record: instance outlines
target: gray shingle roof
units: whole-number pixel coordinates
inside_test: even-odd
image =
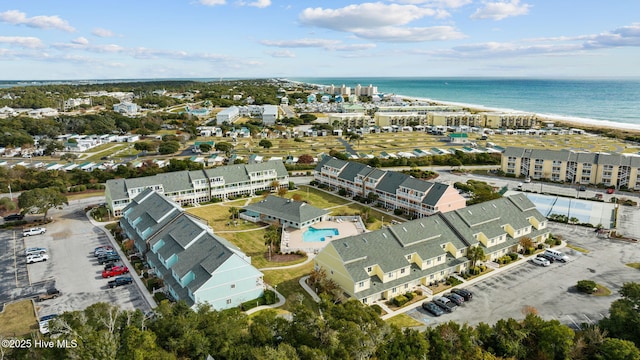
[[[291,222],[300,224],[305,222],[322,216],[330,213],[330,211],[324,210],[299,201],[294,201],[290,199],[270,195],[265,200],[245,206],[244,209],[258,213],[272,216],[279,219],[283,219]]]
[[[501,227],[507,223],[518,229],[532,225],[526,220],[532,216],[543,222],[546,218],[536,210],[532,202],[521,193],[510,198],[502,198],[446,213],[438,213],[432,216],[395,225],[371,232],[334,240],[326,246],[335,249],[354,282],[364,281],[371,278],[366,271],[367,267],[377,265],[386,273],[408,266],[410,263],[406,256],[415,253],[425,260],[441,256],[447,256],[448,265],[442,268],[448,268],[466,260],[466,258],[454,259],[442,246],[449,243],[459,250],[479,243],[473,235],[481,232],[490,238],[508,234]],[[434,268],[423,270],[414,268],[411,275],[419,278],[434,272]],[[491,247],[490,251],[517,243],[517,239],[513,239],[507,236],[507,242]],[[407,282],[409,278],[403,276],[402,283]],[[389,288],[389,284],[385,283],[385,288]]]

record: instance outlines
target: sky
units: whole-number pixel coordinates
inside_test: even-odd
[[[132,79],[151,78],[394,77],[520,77],[548,78],[585,77],[640,77],[640,0],[383,0],[370,2],[350,0],[117,0],[106,1],[50,0],[3,0],[0,4],[0,80]]]

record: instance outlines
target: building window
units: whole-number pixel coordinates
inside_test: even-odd
[[[226,302],[227,305],[230,305],[232,303],[231,300],[232,299],[227,299]]]
[[[230,285],[231,289],[235,289],[236,285],[235,287],[235,284],[232,284]]]
[[[369,273],[372,271],[372,267],[368,267],[367,270],[368,274]]]
[[[361,288],[364,287],[364,281],[360,282],[359,282],[358,286]]]
[[[443,256],[438,256],[437,261],[440,262],[442,257]]]
[[[400,271],[401,274],[404,274],[406,269],[404,268],[403,267]]]

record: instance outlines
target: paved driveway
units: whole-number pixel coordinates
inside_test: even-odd
[[[529,263],[523,263],[507,271],[491,276],[467,288],[474,293],[474,299],[451,314],[435,317],[418,307],[406,313],[429,326],[453,320],[462,323],[466,322],[473,325],[483,322],[491,324],[502,318],[522,319],[525,315],[523,311],[527,307],[535,308],[541,317],[548,320],[555,319],[576,329],[581,323],[595,323],[607,315],[611,303],[619,297],[618,292],[625,282],[638,281],[640,271],[623,265],[630,262],[637,262],[640,257],[640,244],[597,238],[592,230],[573,226],[552,225],[552,233],[562,235],[569,243],[591,250],[587,255],[567,248],[563,250],[572,259],[567,263],[555,263],[548,267],[542,267]],[[592,280],[609,288],[612,292],[612,296],[591,296],[578,293],[573,288],[578,280]]]

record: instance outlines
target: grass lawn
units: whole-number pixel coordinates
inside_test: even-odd
[[[104,196],[104,190],[98,190],[94,191],[90,191],[81,193],[70,193],[66,195],[69,201],[74,200],[78,200],[87,198],[100,196]]]
[[[289,298],[296,293],[304,295],[303,304],[313,309],[317,312],[318,310],[318,306],[315,302],[299,284],[299,279],[304,276],[309,274],[313,269],[313,263],[311,262],[300,267],[288,269],[264,271],[264,278],[265,282],[275,287],[277,286],[277,291],[283,295],[288,300],[282,308],[285,310],[291,310],[292,306],[295,305]]]
[[[90,156],[82,159],[88,161],[96,162],[103,161],[100,159],[106,156],[109,156],[120,150],[124,149],[129,145],[123,144],[105,144],[98,147],[90,150],[95,154]],[[106,145],[110,145],[105,149],[99,150],[94,150],[101,147]]]
[[[231,214],[229,211],[232,207],[236,207],[237,209],[241,209],[248,199],[240,199],[232,201],[212,204],[195,207],[184,208],[187,212],[207,220],[209,225],[215,232],[222,231],[233,231],[255,229],[257,229],[261,226],[241,219],[238,220],[238,225],[227,225],[231,220]]]
[[[626,266],[633,268],[638,269],[640,270],[640,263],[627,263]]]
[[[31,300],[25,300],[5,305],[3,310],[0,314],[0,324],[3,324],[0,328],[0,336],[6,337],[23,336],[29,335],[33,331],[37,331],[38,329],[37,318],[36,320],[33,304]]]
[[[315,188],[308,186],[299,186],[298,190],[289,191],[284,197],[291,198],[296,194],[300,195],[302,201],[307,201],[311,205],[319,208],[324,209],[349,203],[350,201]]]
[[[567,247],[580,252],[586,254],[590,252],[591,251],[586,249],[570,244],[566,244]]]
[[[424,324],[416,320],[410,316],[406,314],[400,314],[387,319],[386,322],[390,325],[394,325],[402,329],[403,328],[421,326],[425,325]]]
[[[604,286],[599,284],[597,284],[596,286],[597,290],[591,295],[598,296],[607,296],[611,295],[611,290]]]

